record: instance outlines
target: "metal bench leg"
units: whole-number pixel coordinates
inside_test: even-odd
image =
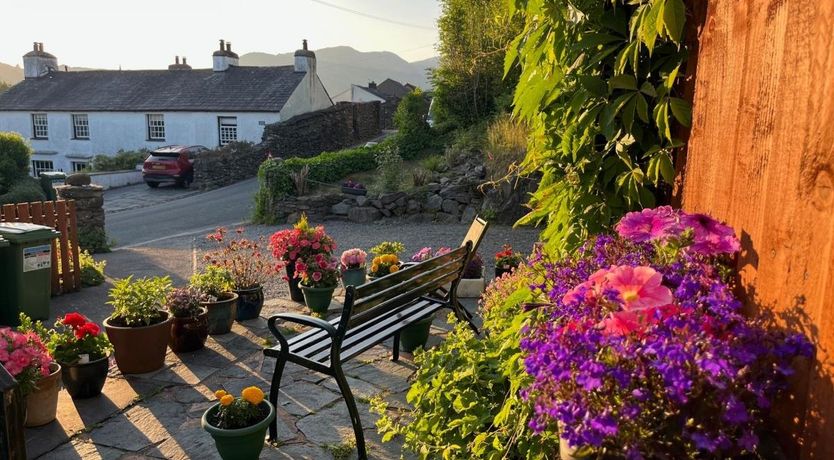
[[[277,409],[277,400],[280,388],[280,383],[284,367],[287,359],[279,356],[277,359],[270,389],[269,400],[272,405]],[[269,429],[269,441],[273,442],[277,441],[277,415],[270,424]]]
[[[341,367],[338,363],[334,363],[333,367],[334,377],[337,382],[343,397],[347,405],[356,439],[356,445],[358,456],[358,460],[367,460],[367,454],[365,448],[364,436],[360,418],[353,396]]]
[[[392,361],[397,362],[398,362],[399,358],[400,338],[400,333],[398,332],[394,334],[393,339],[393,346]]]
[[[473,331],[477,335],[481,335],[477,327],[474,323],[474,319],[472,315],[459,301],[455,300],[455,305],[454,309],[459,319],[467,322],[469,326]]]

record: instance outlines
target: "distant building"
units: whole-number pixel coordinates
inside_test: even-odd
[[[352,84],[350,89],[344,91],[333,97],[333,102],[370,102],[377,101],[381,103],[381,124],[383,128],[388,129],[393,128],[393,116],[400,101],[405,95],[417,88],[413,85],[409,84],[404,85],[389,78],[377,85],[373,80],[366,86]]]
[[[29,139],[35,153],[32,159],[33,175],[50,170],[76,171],[82,169],[95,154],[113,154],[119,150],[154,149],[168,144],[219,146],[235,141],[261,141],[264,125],[286,120],[297,115],[330,107],[333,103],[316,72],[316,58],[304,39],[302,49],[296,51],[294,66],[266,67],[238,66],[238,55],[232,51],[231,44],[221,40],[219,49],[213,53],[213,69],[192,69],[185,60],[177,57],[167,70],[114,71],[110,70],[68,72],[60,70],[56,57],[45,51],[42,43],[36,43],[33,50],[23,56],[25,80],[0,95],[0,131],[15,131]]]

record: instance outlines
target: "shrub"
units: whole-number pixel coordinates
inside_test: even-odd
[[[7,193],[0,195],[0,205],[7,204],[35,202],[46,200],[46,196],[37,179],[27,176],[17,178],[19,179],[12,183]]]
[[[378,178],[376,185],[380,192],[392,192],[397,191],[401,188],[403,179],[403,160],[397,149],[389,146],[380,150],[375,156],[375,160],[377,164]]]
[[[486,131],[485,164],[489,180],[496,181],[505,178],[514,168],[522,162],[525,156],[527,147],[527,130],[524,125],[513,120],[510,115],[503,115],[490,124]]]
[[[426,121],[429,105],[421,90],[418,88],[405,96],[400,102],[394,115],[394,123],[398,129],[395,139],[403,158],[410,160],[416,157],[420,152],[431,144],[432,138],[431,130]]]
[[[28,176],[31,149],[22,136],[16,133],[8,132],[0,132],[0,195],[9,192],[13,184],[17,183],[21,178]]]
[[[417,169],[412,172],[412,182],[415,187],[419,187],[424,185],[430,181],[432,177],[432,172],[422,169]]]
[[[213,265],[208,265],[200,272],[193,274],[190,278],[189,285],[210,297],[209,301],[216,301],[231,292],[234,288],[233,280],[229,271],[221,267]]]
[[[115,281],[110,291],[108,304],[113,306],[114,311],[110,318],[117,326],[136,327],[146,326],[160,322],[163,318],[162,309],[165,304],[166,296],[171,288],[171,282],[169,277],[138,278],[134,280],[132,275],[126,278]]]
[[[110,244],[107,239],[104,229],[98,228],[81,228],[78,233],[78,241],[80,249],[88,251],[92,253],[105,253],[110,252]]]
[[[83,250],[79,253],[80,273],[81,282],[83,286],[97,286],[101,284],[105,281],[105,277],[104,270],[106,265],[106,261],[96,261],[87,250]]]
[[[447,168],[446,160],[443,156],[439,155],[433,155],[423,159],[420,163],[422,167],[429,171],[434,172],[444,172]]]
[[[143,163],[149,154],[149,150],[145,149],[137,151],[120,151],[114,155],[103,155],[105,154],[96,155],[91,161],[87,169],[92,172],[131,170],[135,169],[137,165]]]

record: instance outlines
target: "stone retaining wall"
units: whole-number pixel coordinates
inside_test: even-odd
[[[76,207],[76,217],[80,248],[96,252],[107,249],[107,240],[105,232],[104,188],[98,185],[75,186],[71,185],[55,186],[57,196],[63,200],[74,200]]]
[[[256,176],[261,163],[266,159],[266,154],[262,147],[250,143],[236,142],[213,151],[208,151],[200,153],[194,163],[194,185],[203,189],[212,189],[229,185],[238,181]]]

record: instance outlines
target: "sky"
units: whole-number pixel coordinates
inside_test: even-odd
[[[257,50],[273,54],[293,51],[299,48],[305,37],[311,49],[347,45],[361,51],[392,51],[410,62],[434,56],[437,39],[436,21],[441,11],[437,0],[97,0],[3,0],[0,10],[4,19],[0,34],[0,62],[22,66],[22,55],[31,50],[33,42],[44,42],[44,49],[57,57],[60,65],[94,68],[152,69],[165,67],[173,62],[175,55],[186,56],[189,64],[196,68],[211,67],[211,56],[221,38],[232,42],[232,49],[240,55]]]

